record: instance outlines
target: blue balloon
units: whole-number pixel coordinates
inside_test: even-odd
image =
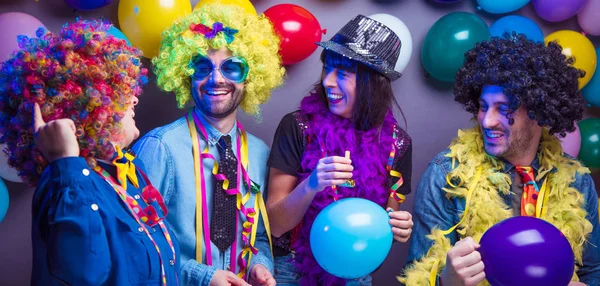
[[[596,67],[596,71],[586,86],[581,91],[583,96],[589,104],[595,106],[600,107],[600,69]],[[600,46],[596,50],[596,54],[600,56]]]
[[[526,17],[517,15],[510,15],[501,18],[494,22],[489,28],[491,36],[495,37],[493,36],[502,37],[506,31],[507,32],[512,33],[513,31],[519,34],[523,34],[529,39],[536,42],[544,42],[544,35],[540,27],[532,20]]]
[[[502,14],[512,12],[521,8],[531,1],[529,0],[477,0],[478,5],[484,10],[490,13],[495,14]]]
[[[111,35],[116,38],[119,39],[125,40],[129,46],[131,46],[131,42],[128,39],[120,30],[113,26],[111,26],[107,32],[110,36]]]
[[[388,213],[380,206],[369,200],[358,198],[348,198],[334,202],[322,210],[317,216],[311,228],[310,239],[311,249],[316,260],[323,269],[333,275],[341,278],[350,279],[362,277],[371,273],[379,267],[390,251],[393,239]]]
[[[3,180],[0,179],[0,222],[2,222],[7,212],[9,204],[9,196],[7,188]]]

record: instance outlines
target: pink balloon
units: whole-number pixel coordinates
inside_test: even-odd
[[[28,14],[17,12],[0,13],[0,62],[7,60],[13,51],[19,48],[18,47],[17,36],[24,35],[34,37],[37,29],[41,27],[44,28],[46,27],[36,18]]]
[[[579,13],[577,17],[579,24],[583,31],[591,35],[600,36],[600,1],[596,0],[591,0],[587,2],[587,3]]]
[[[567,133],[565,137],[560,137],[562,136],[558,135],[557,136],[561,142],[561,146],[562,146],[564,152],[575,158],[577,158],[580,150],[581,144],[581,138],[580,131],[578,126],[579,125],[575,123],[575,128],[576,128],[573,132],[569,133]]]

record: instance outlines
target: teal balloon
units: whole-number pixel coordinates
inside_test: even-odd
[[[0,222],[2,222],[7,212],[9,204],[9,196],[7,188],[3,180],[0,179]]]
[[[317,216],[311,228],[310,239],[311,250],[316,260],[323,269],[333,275],[341,278],[350,279],[362,277],[371,273],[379,267],[387,256],[391,248],[393,237],[388,214],[382,207],[371,201],[359,198],[347,198],[335,202],[324,208]]]
[[[131,43],[125,35],[120,30],[113,26],[111,26],[107,32],[110,36],[111,35],[116,38],[119,39],[125,40],[130,47],[131,45]]]
[[[600,168],[600,118],[589,118],[581,121],[578,124],[580,130],[581,138],[581,147],[579,155],[579,159],[588,167],[593,168]]]
[[[594,106],[600,107],[600,72],[596,71],[586,86],[582,90],[582,94],[588,103]],[[600,46],[596,50],[596,54],[600,56]]]
[[[518,15],[510,15],[501,18],[496,21],[489,27],[490,33],[492,37],[503,37],[505,33],[513,34],[512,32],[519,34],[523,34],[529,39],[536,42],[544,42],[544,35],[540,27],[532,20],[526,17]]]
[[[484,10],[489,13],[496,14],[502,14],[512,12],[517,10],[521,8],[530,2],[530,0],[477,0],[478,5]]]
[[[476,43],[490,39],[490,33],[487,25],[481,18],[474,14],[466,12],[453,12],[441,18],[432,26],[427,34],[423,44],[421,58],[423,66],[428,74],[432,77],[438,80],[448,82],[453,82],[458,71],[464,62],[464,54],[469,50],[475,47]]]

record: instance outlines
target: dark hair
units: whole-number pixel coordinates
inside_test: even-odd
[[[321,54],[321,61],[323,64],[327,63],[339,69],[346,70],[356,73],[356,93],[355,106],[353,111],[352,118],[354,125],[357,130],[367,130],[381,126],[387,113],[392,107],[393,103],[400,111],[405,121],[404,115],[394,95],[390,80],[382,74],[367,66],[359,62],[350,59],[332,51],[324,50]],[[315,85],[314,90],[327,106],[328,103],[326,92],[322,84],[322,78]]]
[[[577,69],[572,66],[576,59],[562,55],[562,49],[556,42],[551,42],[546,45],[541,42],[537,43],[527,39],[524,35],[513,33],[501,37],[494,37],[490,40],[478,43],[475,48],[465,53],[465,63],[457,73],[454,89],[455,100],[461,104],[469,112],[476,115],[479,109],[479,100],[483,85],[496,85],[502,87],[504,93],[508,98],[511,110],[517,110],[522,104],[526,107],[529,117],[536,120],[540,126],[548,127],[551,134],[559,133],[563,135],[575,129],[574,122],[581,119],[584,109],[584,101],[579,92],[578,79],[584,76],[584,71]],[[511,114],[507,114],[509,121],[512,125]]]

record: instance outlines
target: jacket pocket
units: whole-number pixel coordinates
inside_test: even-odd
[[[117,217],[119,227],[122,231],[121,237],[123,246],[125,250],[129,281],[134,285],[160,285],[161,281],[160,258],[156,248],[142,227],[137,223],[133,217],[124,218]],[[153,234],[152,229],[147,227],[151,234]]]

